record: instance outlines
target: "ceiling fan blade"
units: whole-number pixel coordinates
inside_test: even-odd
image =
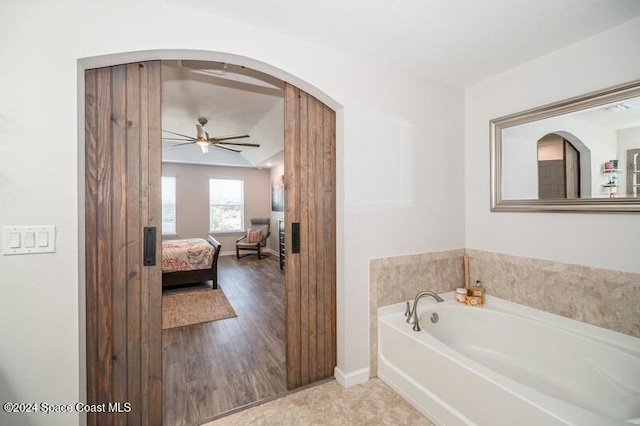
[[[186,140],[191,140],[195,141],[196,139],[196,138],[178,133],[165,130],[161,130],[164,132],[179,136],[186,138],[188,139]]]
[[[217,142],[218,144],[231,145],[243,146],[252,147],[260,147],[260,144],[251,143],[233,142]]]
[[[182,143],[174,145],[168,146],[165,148],[173,148],[186,145],[191,145],[195,143],[193,142],[185,142],[187,143]]]
[[[240,135],[221,137],[217,137],[209,138],[209,140],[213,142],[217,142],[229,140],[245,138],[249,138],[250,136],[247,134],[243,134],[245,135]]]
[[[193,139],[188,139],[180,138],[182,139],[176,138],[162,138],[163,141],[188,141],[193,142]]]
[[[235,152],[240,153],[241,151],[221,145],[217,144],[213,144],[212,146],[219,148],[224,149]]]

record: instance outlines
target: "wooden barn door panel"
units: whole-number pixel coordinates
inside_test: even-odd
[[[161,307],[160,234],[161,227],[160,184],[161,157],[160,146],[161,91],[160,62],[156,61],[89,70],[85,72],[85,110],[86,306],[87,336],[87,404],[129,402],[131,411],[126,413],[128,407],[120,406],[122,413],[88,414],[88,425],[115,424],[160,425],[162,412]],[[156,266],[143,266],[143,227],[157,227]]]
[[[336,334],[335,193],[335,112],[319,101],[301,90],[286,84],[285,89],[285,221],[287,237],[285,261],[287,386],[290,389],[333,376],[336,363]],[[299,253],[293,253],[294,226],[299,226]]]

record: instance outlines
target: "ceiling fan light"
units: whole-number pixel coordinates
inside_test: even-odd
[[[198,142],[197,144],[199,145],[203,153],[208,153],[209,151],[209,144],[205,143]]]

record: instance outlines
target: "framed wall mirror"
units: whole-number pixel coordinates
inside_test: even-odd
[[[621,212],[640,212],[640,80],[496,119],[490,121],[491,133],[491,211]]]

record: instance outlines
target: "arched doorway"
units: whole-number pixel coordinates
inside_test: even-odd
[[[573,199],[582,197],[582,182],[581,153],[569,140],[557,133],[549,133],[537,141],[538,181],[538,199]]]
[[[87,400],[89,404],[105,401],[130,401],[132,409],[126,415],[136,424],[160,424],[162,410],[160,324],[160,297],[159,240],[143,238],[143,229],[159,228],[160,140],[159,101],[161,96],[159,61],[138,62],[112,66],[107,62],[122,63],[115,57],[84,61],[86,80],[83,90],[85,131],[83,143],[85,192],[81,195],[85,200],[84,258],[86,270],[81,283],[86,289],[86,354]],[[335,112],[318,100],[291,85],[291,107],[285,110],[285,156],[289,159],[284,174],[291,177],[284,186],[287,203],[287,240],[298,242],[296,250],[287,246],[287,267],[299,278],[287,278],[287,374],[291,373],[290,387],[300,386],[333,374],[336,361],[336,349],[335,174]],[[89,413],[89,424],[113,420],[116,413]],[[315,268],[314,250],[319,242],[323,248],[323,269]],[[326,357],[320,375],[314,350]],[[303,96],[314,102],[312,111],[299,105]],[[158,56],[156,51],[138,56]],[[329,309],[320,316],[319,306]],[[321,148],[316,149],[319,140],[324,140]],[[320,204],[321,210],[313,211]]]

